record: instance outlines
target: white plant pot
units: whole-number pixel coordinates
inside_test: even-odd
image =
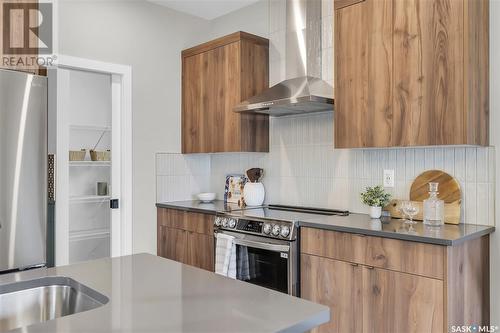
[[[370,217],[373,219],[379,219],[381,217],[382,211],[382,207],[380,207],[370,206]]]
[[[260,206],[263,204],[265,197],[265,190],[263,184],[259,182],[254,183],[250,182],[247,182],[244,187],[244,199],[247,206]]]

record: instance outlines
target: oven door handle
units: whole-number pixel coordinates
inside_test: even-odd
[[[290,250],[290,246],[286,245],[284,245],[274,244],[266,242],[261,242],[244,239],[240,239],[236,238],[234,240],[234,244],[244,246],[261,249],[263,250],[267,250],[275,252],[287,252]]]

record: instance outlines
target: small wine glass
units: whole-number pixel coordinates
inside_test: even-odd
[[[413,217],[419,212],[419,208],[410,201],[405,201],[402,206],[403,210],[403,211],[409,218],[410,219],[405,222],[411,225],[415,224],[417,222],[413,221]]]

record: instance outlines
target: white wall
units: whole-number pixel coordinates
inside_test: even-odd
[[[133,93],[133,193],[134,197],[133,214],[133,251],[156,253],[155,166],[155,152],[180,152],[180,51],[205,39],[200,32],[206,31],[206,21],[182,14],[145,1],[63,1],[59,1],[59,53],[80,57],[128,65],[132,65]]]
[[[269,34],[269,0],[263,0],[210,21],[210,27],[208,31],[206,31],[206,38],[209,40],[216,38],[238,31],[242,31],[268,38]]]

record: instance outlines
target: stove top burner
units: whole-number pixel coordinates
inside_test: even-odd
[[[304,221],[327,215],[328,216],[334,215],[343,216],[349,215],[349,211],[342,210],[302,207],[279,205],[269,205],[262,207],[248,207],[242,210],[218,214],[214,222],[216,228],[238,232],[264,236],[265,237],[294,240],[296,236],[297,222]]]

